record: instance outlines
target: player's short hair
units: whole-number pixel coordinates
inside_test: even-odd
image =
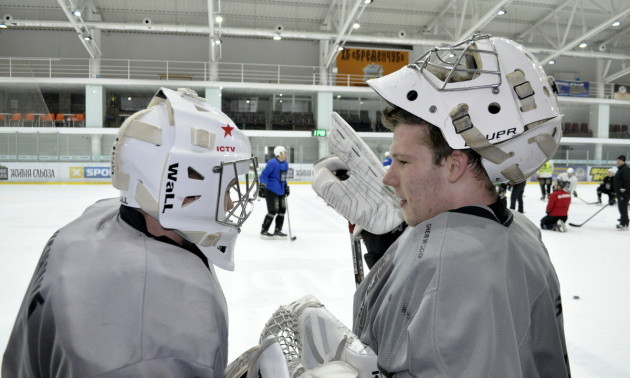
[[[381,117],[382,124],[393,132],[398,125],[403,123],[413,125],[424,125],[428,126],[428,138],[424,138],[423,142],[432,152],[434,165],[440,165],[455,150],[450,147],[439,128],[421,118],[416,116],[397,106],[385,108]],[[485,188],[493,192],[495,191],[494,185],[490,181],[488,176],[482,164],[482,157],[478,153],[471,149],[463,149],[462,151],[468,155],[468,163],[477,178],[486,182]]]

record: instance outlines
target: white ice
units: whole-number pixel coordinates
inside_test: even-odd
[[[257,202],[254,212],[243,228],[236,245],[236,272],[218,271],[228,304],[230,317],[229,360],[257,343],[260,331],[274,310],[306,294],[315,294],[339,320],[351,327],[354,283],[349,236],[346,221],[314,194],[309,185],[293,185],[289,203],[291,232],[297,240],[260,240],[259,231],[266,210],[264,201]],[[615,231],[618,209],[614,206],[605,209],[580,228],[569,227],[567,234],[543,230],[543,236],[561,283],[566,334],[573,377],[630,377],[630,231]],[[108,185],[0,185],[0,349],[3,353],[19,307],[37,261],[47,240],[56,230],[76,217],[89,205],[98,199],[117,196],[117,192]],[[546,203],[540,200],[540,190],[536,184],[528,184],[525,193],[525,213],[536,225],[543,216]],[[573,198],[569,215],[569,222],[581,223],[602,207]],[[582,184],[578,188],[579,197],[588,202],[596,201],[595,185]],[[289,222],[285,222],[284,232],[289,232]]]

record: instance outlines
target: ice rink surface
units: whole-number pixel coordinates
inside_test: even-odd
[[[315,295],[339,319],[351,328],[354,282],[348,230],[346,221],[317,197],[308,185],[293,185],[289,202],[291,231],[297,240],[261,240],[258,235],[266,210],[264,200],[257,202],[254,212],[245,224],[236,246],[236,270],[232,272],[217,270],[229,307],[230,331],[229,359],[233,360],[242,352],[256,344],[263,325],[277,308],[309,293]],[[604,210],[580,228],[570,227],[567,233],[542,231],[543,237],[561,283],[566,334],[573,377],[630,377],[630,231],[616,231],[618,211],[615,205]],[[45,243],[56,230],[81,214],[84,209],[98,199],[117,196],[117,191],[108,185],[0,185],[0,349],[3,353],[25,291]],[[600,206],[584,203],[596,201],[596,185],[581,184],[577,189],[581,199],[573,198],[568,222],[581,223],[599,210]],[[538,185],[528,184],[525,191],[525,215],[538,225],[544,214],[546,202],[541,201]],[[283,230],[288,233],[288,221]]]

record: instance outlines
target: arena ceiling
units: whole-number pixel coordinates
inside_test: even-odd
[[[617,63],[614,70],[605,73],[605,81],[609,82],[630,72],[625,66],[625,61],[630,59],[630,1],[625,0],[314,0],[48,0],[0,0],[0,12],[7,27],[18,29],[74,30],[81,35],[88,35],[96,30],[124,33],[154,33],[207,35],[217,41],[226,36],[248,38],[273,38],[328,41],[325,65],[329,65],[339,45],[371,45],[383,47],[448,44],[458,41],[476,32],[505,36],[520,42],[537,54],[544,64],[561,57],[572,57],[588,59],[598,58]],[[91,45],[94,41],[82,42],[92,55],[96,50]],[[80,17],[71,13],[76,10],[81,11]],[[222,16],[222,22],[217,22],[217,16]]]

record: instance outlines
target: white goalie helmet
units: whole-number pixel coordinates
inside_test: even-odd
[[[369,85],[386,101],[407,111],[440,128],[449,146],[454,149],[472,148],[482,156],[482,163],[492,183],[510,182],[518,184],[534,173],[555,153],[562,134],[560,113],[556,96],[557,91],[553,78],[547,76],[536,58],[521,45],[508,39],[486,35],[475,35],[470,38],[453,46],[433,48],[409,65],[389,75],[368,81]]]
[[[127,206],[141,209],[158,221],[162,227],[173,230],[187,240],[195,244],[213,264],[227,270],[234,270],[234,245],[241,226],[251,213],[258,189],[257,159],[251,156],[251,148],[248,138],[239,130],[228,116],[212,107],[192,90],[186,89],[173,90],[161,88],[154,97],[147,108],[130,116],[120,128],[112,153],[112,183],[121,193],[121,202]]]

